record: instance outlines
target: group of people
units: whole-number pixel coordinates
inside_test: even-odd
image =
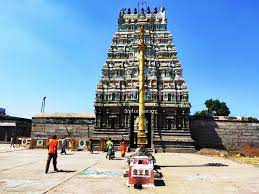
[[[54,170],[55,171],[59,171],[57,167],[57,158],[58,142],[57,137],[55,134],[49,142],[47,148],[48,146],[48,157],[45,170],[45,173],[48,173],[49,167],[51,161],[52,159]],[[107,153],[106,158],[110,160],[115,158],[115,154],[113,142],[111,138],[110,137],[106,143]],[[126,142],[122,139],[120,144],[121,156],[124,157],[126,153],[127,149],[127,147]],[[63,137],[61,141],[61,153],[59,154],[67,154],[66,152],[67,142],[66,137]],[[91,153],[93,153],[93,143],[91,138],[89,141],[88,148]]]
[[[106,143],[107,152],[106,159],[107,157],[110,161],[110,159],[114,159],[115,157],[114,146],[111,138],[109,138],[109,139]],[[122,139],[120,144],[121,156],[124,157],[126,153],[127,149],[127,146],[125,141],[123,140],[125,139]]]

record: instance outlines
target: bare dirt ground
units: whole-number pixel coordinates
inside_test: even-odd
[[[101,152],[93,154],[84,151],[78,152],[71,152],[67,155],[58,155],[58,168],[63,170],[63,172],[54,173],[52,165],[49,173],[45,175],[44,170],[47,157],[47,151],[42,149],[34,149],[10,148],[6,145],[0,144],[0,193],[88,193],[110,193],[114,194],[118,193],[122,194],[127,193],[150,193],[183,194],[223,194],[238,193],[242,194],[259,193],[259,168],[253,165],[241,163],[231,159],[219,156],[209,156],[196,153],[192,154],[176,153],[163,153],[155,154],[158,164],[163,175],[163,179],[165,186],[154,186],[156,187],[140,190],[136,190],[132,188],[128,188],[126,184],[127,179],[122,176],[127,169],[126,159],[119,157],[120,152],[116,152],[116,160],[109,160],[105,159],[106,153]]]

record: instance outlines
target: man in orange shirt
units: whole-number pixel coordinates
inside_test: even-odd
[[[52,158],[53,158],[53,163],[54,171],[60,171],[57,168],[57,150],[58,142],[57,137],[55,134],[49,142],[48,145],[48,157],[46,166],[45,173],[48,173],[50,163]]]

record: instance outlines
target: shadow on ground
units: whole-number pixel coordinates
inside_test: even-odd
[[[164,180],[160,179],[155,179],[154,182],[154,186],[166,186]]]
[[[207,164],[197,165],[164,165],[156,166],[156,169],[172,167],[227,167],[228,165],[220,163],[205,163]]]
[[[59,171],[48,172],[51,173],[69,173],[76,172],[76,170],[64,170],[60,169]]]
[[[115,159],[111,159],[114,160],[127,160],[124,158],[113,158]]]

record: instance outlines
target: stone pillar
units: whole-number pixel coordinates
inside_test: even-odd
[[[98,125],[98,113],[96,109],[95,111],[96,118],[95,122],[95,126],[97,129]]]
[[[100,114],[96,112],[96,127],[101,128],[101,114]]]
[[[155,113],[151,113],[151,131],[150,129],[151,133],[150,135],[151,139],[151,148],[154,149],[154,142],[153,144],[154,138],[154,130],[156,126],[155,125]]]
[[[185,129],[186,129],[186,113],[183,109],[182,114],[182,128]]]
[[[103,128],[107,128],[108,126],[108,113],[106,112],[105,114],[103,111],[103,124],[102,122]]]
[[[186,121],[186,129],[190,129],[189,124],[189,116],[187,114],[185,119]]]
[[[177,112],[175,111],[174,110],[173,115],[174,119],[173,120],[172,128],[175,129],[177,128]]]
[[[186,128],[189,129],[190,129],[189,122],[189,112],[186,112],[185,116],[186,124]]]
[[[169,118],[167,120],[167,126],[168,130],[171,130],[172,128],[172,120],[173,119]]]
[[[124,113],[124,128],[128,128],[128,113]]]
[[[103,109],[99,116],[99,121],[100,121],[99,126],[100,130],[103,126],[103,121],[104,123],[103,118],[104,118],[103,113]]]
[[[156,128],[158,128],[158,124],[156,123],[158,123],[157,114],[155,114],[157,113],[153,114],[154,118],[153,122],[154,120],[154,128],[158,129]]]
[[[102,111],[99,115],[99,128],[100,130],[103,126],[104,119],[103,118],[103,109]],[[96,118],[97,118],[97,117],[96,116]]]
[[[118,122],[117,127],[121,129],[122,128],[122,117],[124,116],[122,115],[120,110],[118,111],[118,115],[117,115],[118,121],[117,122]],[[115,122],[116,123],[116,122]],[[116,125],[116,124],[115,125]]]
[[[125,119],[124,113],[125,112],[121,111],[120,118],[120,127],[123,128],[125,127],[124,119]]]
[[[128,119],[127,119],[129,131],[130,134],[131,126],[131,116],[132,116],[129,112],[127,115]]]

